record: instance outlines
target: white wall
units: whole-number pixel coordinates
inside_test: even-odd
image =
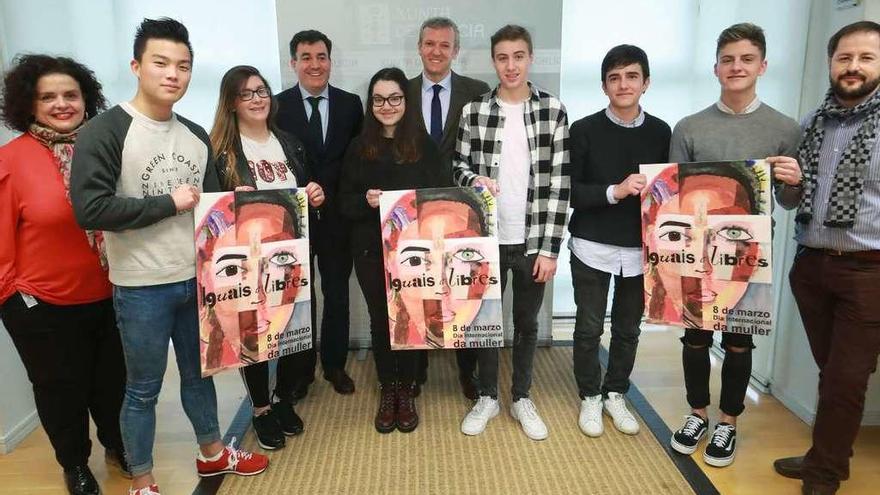
[[[818,370],[809,349],[800,317],[786,278],[782,287],[777,328],[776,354],[773,361],[773,372],[771,390],[785,405],[806,422],[811,423],[815,416],[817,398]],[[820,103],[828,88],[827,53],[826,49],[828,40],[838,29],[850,23],[865,19],[880,20],[880,0],[867,0],[855,7],[839,11],[831,1],[814,0],[809,26],[803,84],[798,114],[801,118]],[[863,424],[880,424],[880,380],[875,375],[870,382]],[[786,270],[791,266],[796,245],[789,239],[784,256]],[[788,214],[782,224],[777,224],[777,229],[784,226],[785,232],[794,233],[793,215]]]
[[[130,70],[134,32],[141,19],[167,16],[180,20],[188,27],[194,54],[193,76],[187,94],[174,108],[178,112],[210,130],[219,91],[220,79],[227,69],[239,64],[253,65],[261,71],[275,89],[281,89],[281,78],[277,60],[277,36],[275,20],[275,2],[271,0],[244,2],[237,0],[152,0],[145,2],[134,0],[91,0],[87,1],[41,0],[28,1],[2,0],[0,6],[6,41],[2,46],[2,56],[7,62],[15,55],[21,53],[44,53],[72,56],[94,70],[111,105],[131,99],[136,91],[136,79]]]

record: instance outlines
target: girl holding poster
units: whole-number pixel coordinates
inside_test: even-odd
[[[386,278],[380,229],[379,198],[383,191],[452,186],[449,164],[443,162],[437,146],[419,126],[417,121],[421,116],[416,107],[405,102],[406,76],[399,68],[385,68],[376,73],[369,82],[367,99],[368,105],[361,133],[350,145],[345,159],[340,187],[340,205],[342,213],[352,220],[352,247],[356,274],[367,304],[370,320],[372,348],[381,389],[381,398],[374,425],[381,434],[398,429],[403,432],[414,431],[419,420],[415,405],[416,377],[418,353],[411,350],[391,351],[386,289]]]
[[[222,186],[227,190],[259,190],[305,188],[310,206],[318,207],[324,202],[324,193],[319,184],[309,181],[303,145],[294,137],[279,130],[273,121],[278,107],[268,83],[255,67],[240,65],[229,70],[222,79],[217,110],[210,136],[213,151],[218,158],[217,167]],[[243,379],[253,406],[253,424],[259,444],[266,449],[276,449],[285,446],[285,437],[303,432],[303,422],[293,409],[292,397],[295,375],[294,361],[291,354],[279,358],[274,394],[278,402],[272,403],[269,392],[269,362],[264,361],[241,368]]]

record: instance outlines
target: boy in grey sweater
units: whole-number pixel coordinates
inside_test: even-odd
[[[112,108],[94,119],[80,133],[71,169],[70,192],[75,215],[82,228],[105,231],[110,278],[127,370],[127,385],[120,418],[123,441],[133,477],[130,494],[151,495],[160,493],[154,477],[152,453],[156,422],[155,408],[167,363],[169,339],[173,343],[180,376],[182,404],[195,432],[199,449],[197,467],[200,477],[228,473],[249,475],[262,472],[268,464],[267,457],[223,446],[218,424],[216,395],[212,379],[201,377],[192,211],[202,191],[219,191],[219,185],[207,134],[201,127],[173,113],[172,107],[185,93],[191,76],[192,52],[185,26],[172,19],[164,18],[156,20],[145,19],[137,30],[131,67],[139,82],[135,98]]]
[[[717,42],[715,72],[721,87],[721,98],[709,107],[680,121],[673,130],[670,148],[670,162],[722,161],[765,158],[771,166],[776,200],[787,210],[797,206],[801,193],[801,173],[795,155],[800,133],[797,123],[759,100],[756,94],[757,79],[766,71],[766,43],[763,30],[755,24],[735,24],[721,32]],[[722,468],[733,462],[736,450],[736,419],[743,412],[745,394],[751,373],[753,344],[751,335],[724,332],[722,336],[722,346],[726,351],[722,369],[720,406],[721,414],[704,453],[705,463]],[[688,402],[692,410],[682,427],[671,438],[671,448],[683,454],[692,454],[708,429],[709,381],[710,368],[709,349],[713,341],[713,332],[689,327],[682,338],[682,358]]]

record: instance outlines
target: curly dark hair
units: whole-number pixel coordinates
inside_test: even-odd
[[[102,86],[88,67],[70,58],[36,54],[24,54],[16,57],[11,68],[4,77],[0,107],[0,117],[9,128],[25,133],[34,119],[33,112],[37,83],[40,78],[48,74],[63,74],[68,75],[77,81],[83,94],[86,115],[93,116],[107,107],[102,91]]]

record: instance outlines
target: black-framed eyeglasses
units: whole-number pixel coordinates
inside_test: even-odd
[[[255,90],[246,89],[239,92],[238,97],[243,101],[248,101],[253,99],[255,95],[264,98],[268,98],[270,95],[268,88],[264,86],[260,86]]]
[[[404,95],[394,94],[387,97],[383,97],[379,95],[373,95],[371,99],[373,107],[379,108],[383,106],[387,101],[390,106],[395,107],[399,106],[404,100]]]

